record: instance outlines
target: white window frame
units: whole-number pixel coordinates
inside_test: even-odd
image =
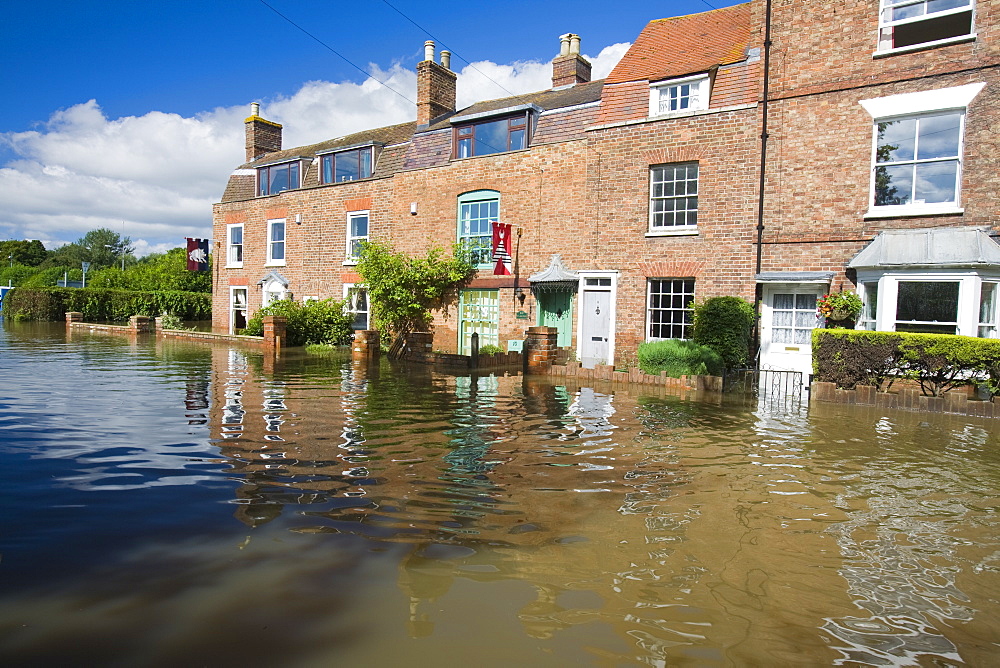
[[[960,214],[965,211],[961,206],[961,194],[966,109],[986,84],[974,83],[960,86],[861,100],[860,103],[873,119],[873,128],[870,170],[869,209],[863,217],[872,218],[951,214]],[[954,202],[948,203],[889,205],[875,206],[875,181],[879,122],[930,115],[954,110],[962,114],[958,152],[958,169],[955,198]]]
[[[356,236],[353,235],[352,224],[355,218],[365,217],[366,221],[366,231],[370,229],[371,218],[369,210],[347,212],[347,219],[345,236],[346,240],[345,257],[343,264],[348,265],[356,265],[360,257],[354,251],[355,244],[370,239],[368,234]]]
[[[267,253],[267,258],[265,266],[286,266],[287,250],[287,220],[283,218],[281,219],[273,219],[267,221],[267,237],[266,241]],[[278,224],[282,225],[283,234],[280,241],[273,239],[273,229]],[[281,258],[274,258],[275,245],[280,243],[282,248]]]
[[[697,286],[695,277],[663,277],[655,276],[646,278],[645,323],[645,341],[659,341],[675,338],[686,339],[692,334],[693,326],[693,309],[690,305],[695,299]],[[654,311],[652,304],[653,290],[653,281],[681,281],[686,282],[690,281],[691,285],[690,300],[683,306],[679,308],[671,306],[667,308],[656,306],[655,311],[681,312],[690,322],[680,323],[681,331],[688,337],[657,337],[652,335],[653,320],[652,316]],[[687,292],[673,293],[675,292],[657,294],[674,294],[687,295]]]
[[[903,53],[945,45],[975,40],[977,36],[975,31],[976,7],[975,0],[968,0],[968,4],[959,7],[923,14],[919,16],[895,20],[891,18],[893,9],[907,6],[926,5],[929,0],[898,0],[894,3],[890,0],[880,0],[878,39],[877,49],[873,56],[878,57]],[[970,28],[967,34],[944,38],[896,48],[893,46],[893,29],[897,26],[910,25],[926,21],[930,21],[951,15],[966,13],[970,13]]]
[[[346,312],[356,314],[364,312],[366,325],[364,329],[371,329],[371,308],[370,295],[368,295],[366,285],[361,283],[345,283],[343,286],[343,295],[345,302],[344,307]],[[361,311],[356,308],[355,294],[363,290],[366,294],[367,310]],[[351,327],[352,331],[363,331],[355,328],[352,321]]]
[[[905,282],[958,282],[959,286],[956,319],[956,334],[978,338],[982,327],[992,327],[991,339],[997,337],[996,309],[992,310],[994,323],[981,323],[981,301],[983,283],[1000,283],[1000,272],[964,271],[945,270],[936,272],[923,269],[906,270],[899,269],[890,271],[858,271],[858,293],[866,304],[871,296],[867,294],[872,286],[877,285],[878,295],[874,326],[876,331],[896,331],[896,316],[899,284]]]
[[[697,201],[699,195],[698,191],[700,184],[700,164],[696,161],[675,163],[668,163],[650,166],[649,173],[649,202],[648,225],[646,236],[663,236],[692,235],[698,233],[697,221],[693,224],[686,223],[682,225],[654,225],[656,213],[654,202],[659,199],[684,200],[691,198],[691,194],[664,196],[658,198],[654,197],[655,179],[656,170],[660,169],[694,165],[696,172],[694,181],[695,189],[693,196]],[[697,218],[698,202],[693,210]],[[678,183],[675,178],[672,183]],[[689,208],[684,211],[691,211]]]
[[[708,109],[710,98],[710,77],[705,74],[658,82],[650,84],[649,117],[684,115],[692,113],[696,111]],[[665,97],[669,98],[671,90],[676,89],[679,97],[683,97],[681,89],[685,86],[690,87],[687,97],[691,100],[686,108],[673,110],[668,109],[663,110]]]
[[[226,232],[226,244],[227,248],[226,257],[227,261],[226,268],[242,268],[243,266],[245,231],[243,222],[236,224],[228,224]],[[237,228],[240,230],[240,244],[233,244],[233,230]],[[239,248],[239,260],[234,259],[237,247]]]

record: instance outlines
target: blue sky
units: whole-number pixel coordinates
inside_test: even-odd
[[[558,35],[571,31],[582,36],[582,51],[595,62],[595,78],[606,74],[649,20],[703,11],[736,3],[699,0],[612,3],[588,1],[433,3],[404,0],[345,2],[310,0],[169,0],[56,0],[46,3],[4,0],[0,38],[0,88],[9,94],[0,112],[0,239],[38,238],[49,248],[73,241],[96,227],[124,228],[141,253],[182,245],[184,236],[211,236],[211,204],[219,199],[229,174],[243,159],[243,120],[252,101],[261,101],[262,115],[285,125],[285,147],[331,138],[363,128],[412,120],[415,85],[414,66],[422,57],[424,40],[435,38],[454,53],[452,67],[459,72],[459,106],[508,94],[489,79],[516,93],[548,88],[549,62],[559,49]],[[359,69],[389,83],[402,97],[367,78]],[[273,11],[283,14],[323,42],[325,47]]]

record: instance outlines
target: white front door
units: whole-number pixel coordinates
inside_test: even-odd
[[[578,341],[580,362],[584,368],[592,368],[597,364],[613,364],[614,346],[614,300],[615,276],[610,274],[588,276],[581,272],[581,303]]]
[[[807,376],[812,373],[812,353],[811,344],[812,330],[824,324],[816,311],[816,302],[824,293],[827,286],[819,284],[766,284],[763,291],[760,369],[768,370],[799,371]]]

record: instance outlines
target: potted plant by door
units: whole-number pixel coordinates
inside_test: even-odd
[[[842,291],[824,295],[817,301],[817,312],[826,319],[828,326],[839,327],[844,327],[847,321],[855,321],[863,309],[863,303],[859,296],[853,292]]]

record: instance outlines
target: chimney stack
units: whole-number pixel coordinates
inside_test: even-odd
[[[417,64],[417,126],[427,126],[435,119],[445,114],[454,112],[456,103],[456,82],[457,76],[450,68],[450,52],[442,51],[440,64],[435,61],[435,43],[429,40],[424,45],[424,60]]]
[[[589,82],[591,78],[591,63],[580,55],[580,35],[569,33],[560,36],[560,54],[552,60],[553,71],[552,80],[553,88],[568,86]]]
[[[265,154],[282,150],[282,125],[261,118],[259,114],[259,103],[255,102],[251,104],[251,115],[245,119],[245,130],[246,162],[251,162]]]

